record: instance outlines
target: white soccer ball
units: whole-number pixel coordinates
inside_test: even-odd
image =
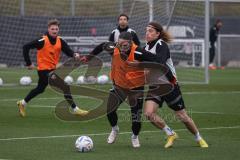
[[[77,78],[77,82],[75,83],[80,84],[84,84],[85,82],[86,81],[84,76],[80,76]]]
[[[73,83],[73,78],[71,76],[67,76],[64,78],[64,82],[68,84],[69,85]]]
[[[106,75],[102,75],[97,78],[97,83],[100,84],[106,84],[109,80],[108,76]]]
[[[92,150],[93,148],[93,142],[91,138],[87,136],[81,136],[79,137],[78,137],[75,143],[75,149],[76,147],[77,151],[82,152],[88,152]]]
[[[3,81],[1,77],[0,79],[0,86],[4,85],[3,84]]]
[[[20,80],[20,84],[26,86],[26,85],[30,85],[32,82],[32,80],[30,76],[23,76]]]

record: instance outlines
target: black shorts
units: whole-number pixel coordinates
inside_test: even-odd
[[[156,94],[159,92],[156,92],[158,89],[157,89],[153,91],[153,88],[155,88],[158,86],[151,86],[150,89],[152,89],[148,91],[147,96],[145,99],[145,101],[151,100],[159,104],[159,107],[162,107],[164,100],[167,103],[168,107],[169,107],[175,111],[177,111],[181,110],[185,108],[184,100],[183,100],[180,88],[178,84],[176,84],[172,87],[174,87],[172,91],[164,95],[162,95]],[[159,89],[160,91],[161,87],[161,86],[159,86]]]

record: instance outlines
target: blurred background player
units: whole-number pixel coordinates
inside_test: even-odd
[[[70,48],[66,42],[60,37],[58,36],[60,23],[57,19],[53,19],[48,22],[48,32],[43,36],[24,45],[23,48],[23,53],[24,59],[26,63],[27,68],[31,70],[35,68],[30,59],[29,54],[30,49],[37,49],[37,62],[38,78],[39,76],[37,87],[31,90],[28,94],[24,99],[17,102],[17,103],[19,110],[20,116],[25,117],[26,115],[25,109],[27,104],[31,99],[44,92],[44,91],[48,84],[49,73],[55,70],[60,58],[61,51],[63,51],[67,56],[72,57],[79,59],[80,55],[78,53],[74,53]],[[68,86],[68,89],[64,91],[64,96],[71,106],[73,110],[73,113],[81,115],[84,115],[88,113],[88,112],[78,108],[74,102],[70,92],[70,88]]]
[[[136,30],[134,30],[128,26],[129,16],[123,13],[118,16],[118,24],[117,28],[112,31],[109,37],[109,42],[114,42],[115,44],[118,40],[120,33],[124,32],[128,32],[131,33],[133,42],[137,45],[140,46],[140,41],[135,31]],[[103,51],[104,46],[102,46],[106,43],[101,43],[101,44],[95,47],[94,52],[95,54],[100,53]]]
[[[163,30],[163,27],[159,23],[155,22],[150,22],[146,28],[146,33],[145,37],[148,44],[145,46],[145,50],[151,53],[156,55],[157,58],[160,63],[165,65],[169,70],[166,75],[167,80],[171,83],[173,87],[172,91],[165,94],[160,93],[162,89],[161,85],[152,85],[148,88],[153,89],[159,86],[159,92],[149,90],[147,96],[145,100],[144,114],[151,122],[154,125],[158,128],[164,130],[168,137],[167,139],[167,143],[165,144],[165,148],[168,148],[172,146],[174,141],[178,136],[164,121],[157,113],[158,108],[162,107],[163,102],[166,102],[168,106],[174,111],[177,118],[183,122],[189,131],[194,135],[197,142],[199,143],[200,147],[208,147],[208,145],[200,135],[198,130],[193,120],[188,115],[185,110],[185,106],[179,85],[178,84],[176,76],[175,68],[174,68],[170,53],[167,43],[170,42],[171,38],[167,32]]]
[[[113,42],[117,42],[118,40],[118,38],[121,32],[127,32],[131,33],[133,42],[137,45],[140,46],[140,42],[138,37],[135,31],[131,28],[129,28],[128,23],[129,19],[128,15],[122,13],[122,14],[119,15],[118,20],[118,27],[112,31],[112,32],[109,37],[109,41]]]
[[[210,40],[209,38],[210,42],[209,57],[209,69],[213,69],[212,70],[216,69],[216,66],[214,65],[215,49],[215,44],[217,40],[219,32],[223,24],[221,20],[219,19],[217,19],[215,23],[210,29],[210,38],[209,36]]]

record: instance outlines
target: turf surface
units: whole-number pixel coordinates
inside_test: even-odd
[[[20,86],[8,86],[0,87],[0,159],[32,160],[79,159],[97,160],[105,159],[103,160],[113,159],[117,160],[127,159],[148,160],[155,159],[180,160],[193,159],[197,160],[228,159],[238,159],[240,155],[239,151],[240,141],[240,69],[225,69],[225,70],[210,71],[210,84],[206,85],[182,85],[182,89],[188,112],[193,118],[200,129],[200,132],[209,144],[209,149],[202,149],[198,147],[193,137],[180,122],[176,120],[170,109],[165,106],[159,112],[173,129],[179,134],[180,138],[175,144],[173,148],[168,149],[164,149],[165,134],[155,128],[145,119],[142,127],[142,131],[140,135],[141,148],[135,149],[131,148],[130,133],[130,116],[127,104],[121,105],[119,112],[119,124],[121,133],[118,138],[116,143],[109,145],[105,142],[110,129],[106,117],[101,118],[86,122],[65,122],[56,118],[54,112],[54,105],[64,99],[61,95],[56,93],[49,88],[41,95],[31,101],[27,108],[27,118],[20,118],[17,111],[16,101],[24,97],[33,86],[24,87]],[[79,135],[88,135],[94,140],[94,151],[87,153],[79,153],[74,148],[74,143]],[[13,70],[0,70],[0,77],[3,77],[11,83],[15,83],[22,70]],[[97,105],[98,101],[89,100],[85,97],[74,96],[79,105],[91,107]],[[101,86],[91,86],[107,91],[112,85],[105,85]],[[37,78],[32,78],[35,82]],[[37,75],[33,72],[32,75]]]

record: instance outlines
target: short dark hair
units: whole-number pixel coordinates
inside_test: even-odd
[[[60,21],[56,19],[52,19],[48,21],[48,27],[52,26],[50,25],[55,25],[60,26]]]
[[[118,17],[118,21],[120,18],[121,17],[123,16],[126,17],[128,22],[129,18],[127,14],[123,13],[121,13]]]
[[[216,20],[215,24],[222,23],[222,20],[220,19],[216,19]]]
[[[124,32],[126,31],[122,32],[121,32],[119,36],[119,39],[122,39],[132,41],[132,34],[128,32]]]

